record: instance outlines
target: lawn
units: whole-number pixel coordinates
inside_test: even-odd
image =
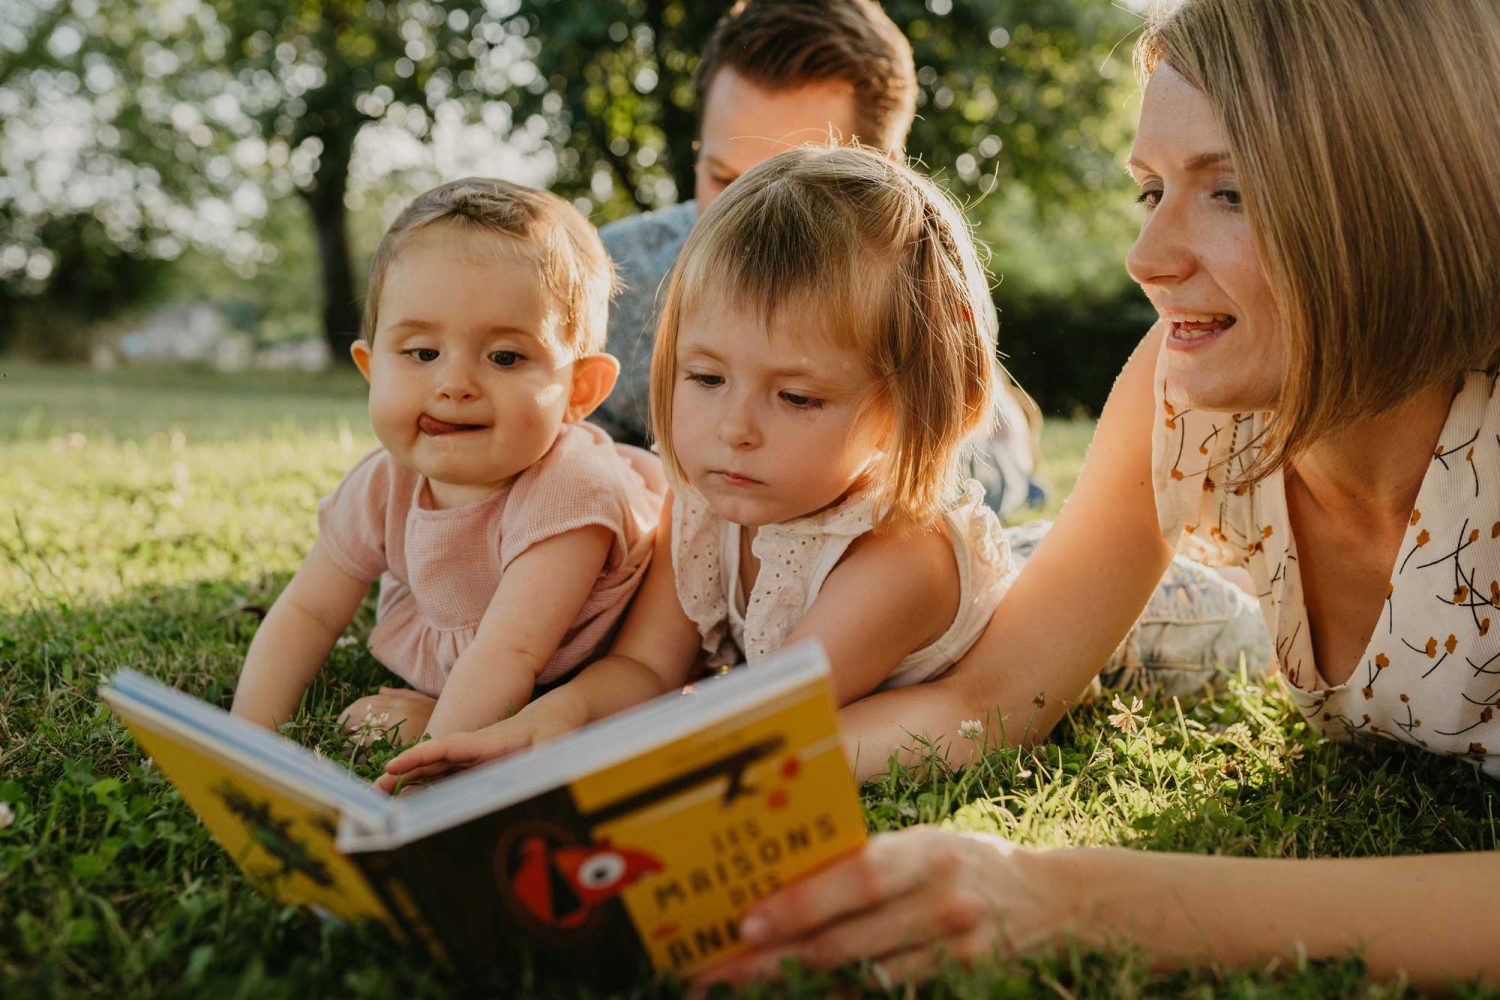
[[[403,952],[373,931],[326,922],[274,905],[252,890],[96,697],[100,677],[120,666],[131,666],[227,707],[241,659],[259,619],[313,540],[315,502],[372,440],[364,415],[360,381],[347,377],[227,377],[189,371],[97,373],[0,362],[0,799],[12,821],[0,831],[0,995],[435,996],[460,992],[459,984],[418,954]],[[1105,703],[1078,711],[1049,744],[1034,751],[996,750],[966,773],[899,774],[863,789],[872,830],[938,821],[1039,845],[1127,844],[1146,849],[1289,857],[1377,855],[1498,848],[1500,791],[1464,765],[1391,746],[1338,746],[1316,742],[1275,687],[1236,683],[1213,699],[1185,705],[1147,700],[1148,727],[1131,733],[1113,727]],[[1090,954],[951,974],[927,992],[937,996],[1402,996],[1403,983],[1364,983],[1358,957],[1330,963],[1284,963],[1247,973],[1150,974],[1136,956]],[[381,671],[359,644],[342,645],[305,703],[301,738],[342,754],[327,721],[335,710],[380,681]],[[1051,474],[1061,496],[1076,476],[1091,427],[1059,422],[1048,429]],[[567,983],[495,983],[496,994],[572,995]],[[804,976],[792,993],[820,995],[833,980]],[[642,983],[635,996],[675,995],[673,986]],[[368,605],[353,631],[363,638],[373,621]],[[1500,995],[1469,984],[1469,996]]]

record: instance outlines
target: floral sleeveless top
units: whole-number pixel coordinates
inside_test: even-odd
[[[1157,370],[1156,421],[1153,436],[1154,486],[1161,528],[1167,540],[1180,548],[1207,544],[1228,562],[1246,567],[1255,583],[1284,681],[1296,706],[1316,729],[1335,740],[1366,734],[1468,759],[1491,777],[1500,778],[1500,395],[1500,372],[1471,371],[1456,395],[1421,486],[1389,582],[1383,614],[1353,674],[1344,684],[1328,684],[1314,659],[1282,476],[1278,471],[1251,488],[1227,488],[1253,461],[1268,415],[1197,412],[1173,403],[1162,354]]]

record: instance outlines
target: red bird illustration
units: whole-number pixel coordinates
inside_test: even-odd
[[[544,923],[563,928],[578,927],[586,921],[593,910],[645,876],[664,870],[660,860],[645,852],[612,846],[606,841],[593,844],[550,847],[543,837],[531,836],[520,845],[521,860],[511,881],[516,896],[531,914]]]

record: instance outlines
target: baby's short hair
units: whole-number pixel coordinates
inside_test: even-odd
[[[615,270],[594,226],[571,204],[557,195],[500,180],[472,177],[444,183],[415,198],[385,232],[371,263],[362,328],[363,337],[373,341],[382,289],[388,269],[413,234],[440,223],[467,234],[488,233],[514,241],[522,250],[533,255],[544,287],[553,295],[560,316],[559,333],[564,345],[580,356],[604,351],[609,300],[616,288]]]
[[[806,146],[777,154],[741,175],[697,222],[674,268],[659,325],[652,365],[651,402],[653,424],[668,471],[680,482],[684,475],[672,449],[672,389],[676,383],[676,344],[686,311],[730,307],[767,321],[794,315],[800,328],[858,352],[872,380],[872,402],[886,404],[895,429],[882,482],[875,484],[880,526],[902,527],[924,523],[955,493],[958,450],[971,435],[990,426],[992,386],[996,371],[996,319],[986,274],[960,208],[930,180],[885,154],[867,148]]]

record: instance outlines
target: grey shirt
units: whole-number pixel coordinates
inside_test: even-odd
[[[612,393],[591,418],[620,442],[644,446],[650,436],[649,397],[650,365],[656,322],[669,273],[696,220],[695,201],[617,221],[602,228],[601,238],[616,266],[623,288],[610,307],[607,348],[620,362],[622,372]],[[1038,501],[1044,490],[1035,478],[1036,458],[1025,413],[1008,379],[997,379],[995,393],[996,429],[988,439],[974,442],[964,460],[964,476],[979,480],[985,486],[987,503],[1003,516]]]

